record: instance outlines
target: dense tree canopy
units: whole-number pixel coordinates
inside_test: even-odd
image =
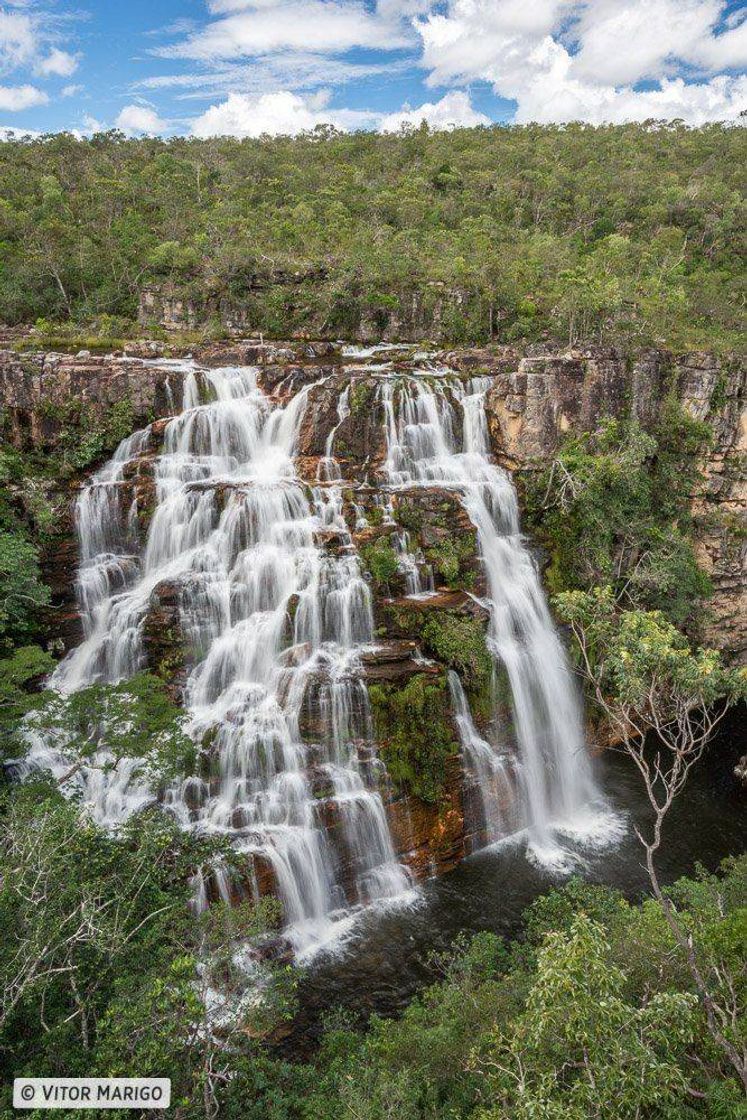
[[[734,344],[744,303],[738,252],[744,212],[740,183],[745,159],[745,130],[716,124],[693,130],[678,122],[594,128],[582,125],[479,128],[432,134],[425,127],[402,135],[340,134],[326,128],[298,138],[127,140],[115,132],[80,141],[67,134],[0,145],[0,321],[133,319],[143,284],[169,282],[207,307],[212,297],[235,301],[250,311],[251,326],[280,335],[305,328],[351,336],[365,322],[384,327],[392,314],[400,320],[417,301],[423,323],[435,324],[432,312],[445,293],[437,324],[442,336],[458,341],[599,335],[636,341],[666,338],[671,344]]]

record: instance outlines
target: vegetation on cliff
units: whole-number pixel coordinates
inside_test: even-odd
[[[735,345],[743,307],[742,270],[738,248],[744,213],[740,176],[747,140],[743,129],[715,124],[696,129],[664,123],[593,128],[582,125],[484,128],[431,133],[424,127],[406,135],[338,134],[326,129],[296,138],[128,141],[114,132],[82,141],[67,135],[0,144],[0,319],[14,324],[44,318],[50,335],[57,320],[96,324],[102,336],[129,332],[143,286],[155,285],[193,302],[198,319],[218,323],[221,306],[244,310],[250,328],[286,338],[297,329],[340,336],[408,333],[461,341],[596,337],[643,342],[664,338],[678,347]]]
[[[258,1036],[293,1012],[288,977],[281,969],[268,1017],[216,1044],[204,1031],[204,983],[241,984],[229,958],[208,977],[195,971],[202,945],[229,946],[273,921],[273,914],[218,906],[201,926],[187,911],[191,868],[214,852],[160,814],[146,814],[115,839],[95,826],[44,782],[9,791],[1,807],[7,824],[0,847],[0,930],[6,950],[0,963],[0,1050],[4,1072],[0,1103],[9,1107],[11,1076],[171,1076],[175,1114],[185,1120],[214,1117],[283,1120],[492,1120],[548,1117],[578,1120],[686,1120],[738,1120],[742,1103],[739,1089],[705,1027],[689,976],[657,904],[630,905],[615,890],[574,881],[536,901],[527,913],[524,939],[507,946],[489,932],[459,943],[450,955],[432,961],[436,982],[413,1001],[398,1020],[374,1018],[365,1026],[341,1014],[330,1018],[318,1053],[307,1062],[285,1063]],[[747,869],[744,859],[727,863],[722,874],[682,880],[668,891],[685,926],[699,940],[709,981],[724,1001],[744,998],[743,956]],[[738,1042],[740,1026],[736,1020],[724,1028]]]
[[[699,468],[698,457],[708,445],[712,435],[708,424],[694,419],[674,400],[665,402],[654,430],[647,433],[635,420],[606,422],[597,431],[569,437],[550,466],[530,481],[527,494],[527,528],[538,535],[550,558],[545,578],[552,593],[608,585],[623,605],[663,611],[674,624],[696,633],[711,588],[708,579],[698,567],[693,548],[693,528],[690,508]]]
[[[386,684],[374,684],[369,687],[369,695],[382,757],[393,782],[426,802],[437,802],[442,795],[446,784],[446,760],[457,755],[459,747],[451,720],[448,688],[444,675],[433,677],[418,673],[402,687]]]

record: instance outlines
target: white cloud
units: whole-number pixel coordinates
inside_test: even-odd
[[[115,126],[127,135],[153,135],[161,133],[168,128],[168,122],[162,119],[154,109],[147,106],[135,104],[130,104],[122,108],[115,121]]]
[[[48,103],[49,98],[45,92],[30,84],[18,86],[0,86],[0,111],[20,111]]]
[[[459,84],[476,80],[489,81],[498,95],[517,102],[516,120],[542,122],[580,120],[596,123],[677,116],[695,125],[712,119],[735,119],[746,104],[744,79],[716,71],[747,64],[747,23],[734,23],[721,31],[718,25],[726,6],[723,0],[539,0],[528,4],[525,0],[449,0],[446,11],[433,12],[415,23],[423,44],[422,65],[429,70],[428,85]],[[646,79],[658,82],[658,89],[637,89],[635,85]],[[698,80],[685,82],[681,76],[684,68]]]
[[[341,85],[379,75],[390,77],[402,73],[412,62],[401,59],[372,62],[352,62],[339,57],[333,61],[322,55],[287,51],[277,55],[265,56],[249,62],[227,63],[214,67],[200,68],[190,72],[164,75],[160,74],[139,80],[133,88],[144,91],[171,90],[179,99],[223,98],[234,91],[254,97],[282,89],[307,91],[321,85]]]
[[[82,129],[81,131],[83,135],[91,135],[95,133],[104,131],[104,125],[95,117],[88,113],[84,113],[82,117]]]
[[[12,12],[0,10],[0,71],[6,73],[26,64],[32,60],[36,50],[37,42],[33,23],[29,15],[18,12]]]
[[[51,76],[70,77],[78,67],[78,59],[70,53],[53,47],[49,54],[35,65],[35,72],[42,76]]]
[[[68,84],[61,89],[60,94],[63,98],[74,97],[83,91],[84,87],[82,84]]]
[[[491,124],[490,118],[472,108],[469,95],[458,90],[447,94],[437,102],[424,104],[414,109],[405,106],[401,111],[386,115],[379,123],[379,132],[397,132],[403,125],[416,127],[425,120],[431,129],[442,130],[457,127],[467,127]]]
[[[361,1],[349,0],[221,0],[210,5],[212,13],[223,17],[209,23],[177,43],[157,49],[155,53],[164,57],[185,58],[207,62],[260,56],[288,51],[294,51],[334,55],[359,47],[382,50],[404,47],[413,42],[412,33],[399,14],[384,16],[368,11]]]
[[[241,93],[231,93],[225,101],[212,107],[192,122],[192,134],[198,137],[229,135],[237,137],[257,137],[264,134],[277,135],[293,135],[310,130],[321,124],[331,124],[342,130],[362,127],[376,119],[377,114],[350,110],[330,110],[319,106],[319,102],[313,99],[305,99],[290,91],[285,90],[264,94],[254,99]]]
[[[676,60],[709,71],[747,64],[747,24],[719,34],[713,32],[725,5],[719,0],[622,0],[598,0],[595,4],[581,9],[576,27],[580,48],[572,64],[575,76],[605,84],[624,85],[667,76]]]

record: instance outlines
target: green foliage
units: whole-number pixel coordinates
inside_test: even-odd
[[[41,582],[37,551],[33,544],[18,532],[0,532],[0,650],[14,642],[22,641],[36,631],[39,613],[50,601],[49,589]]]
[[[458,752],[458,747],[451,724],[448,688],[444,677],[434,678],[418,673],[402,689],[392,685],[377,684],[369,686],[369,695],[381,752],[391,778],[396,784],[404,786],[414,795],[427,802],[437,802],[443,794],[447,760]]]
[[[436,576],[444,583],[451,587],[467,589],[473,587],[475,577],[472,568],[477,550],[476,537],[474,533],[467,533],[456,537],[448,537],[425,551],[426,560],[430,563]]]
[[[194,770],[197,748],[184,729],[186,718],[182,710],[172,701],[164,684],[157,676],[144,672],[115,685],[96,684],[64,697],[56,693],[46,693],[39,697],[30,718],[34,726],[52,736],[74,763],[83,763],[99,751],[107,752],[111,767],[124,758],[142,759],[147,773],[153,781],[164,781]]]
[[[739,170],[744,165],[744,132],[717,123],[693,130],[678,123],[616,125],[511,126],[395,135],[312,133],[295,138],[126,140],[116,132],[82,141],[66,135],[2,143],[0,163],[0,321],[109,323],[113,338],[122,337],[118,324],[135,320],[142,285],[165,285],[175,297],[192,300],[198,317],[209,323],[226,295],[248,311],[253,329],[288,337],[296,330],[315,329],[336,338],[360,330],[437,333],[456,342],[538,339],[545,334],[648,343],[664,338],[682,348],[734,346],[740,330],[741,238],[744,209]]]
[[[643,1114],[675,1117],[688,1087],[681,1066],[695,1035],[696,997],[684,992],[656,992],[645,1005],[632,1004],[624,997],[625,973],[614,961],[603,928],[583,914],[577,915],[568,933],[549,932],[538,954],[535,974],[522,1012],[507,1027],[497,1029],[488,1054],[477,1062],[486,1075],[488,1092],[495,1102],[482,1113],[484,1120],[497,1120],[507,1114],[519,1120],[534,1120],[538,1115],[553,1120],[586,1120],[590,1115],[605,1120],[635,1120]]]
[[[73,473],[82,471],[102,458],[105,453],[113,451],[121,441],[132,433],[134,426],[134,411],[131,401],[125,399],[116,402],[110,406],[102,423],[93,424],[86,406],[74,400],[54,419],[59,419],[63,425],[60,440],[63,472]]]
[[[371,574],[375,584],[379,587],[386,588],[399,575],[399,560],[396,552],[387,539],[381,539],[360,548],[360,554],[365,567]]]
[[[602,693],[615,707],[632,714],[638,712],[661,719],[673,713],[708,707],[717,699],[726,697],[734,701],[747,695],[747,671],[724,668],[717,650],[691,649],[685,636],[660,613],[636,610],[620,611],[610,588],[596,588],[590,592],[567,592],[555,597],[554,604],[562,620],[569,624],[585,652]]]
[[[490,681],[493,665],[486,643],[484,624],[478,619],[446,611],[433,612],[422,627],[421,635],[426,650],[450,668],[458,672],[467,688],[478,691]]]
[[[703,601],[711,592],[710,582],[697,565],[693,549],[689,503],[697,471],[697,458],[710,438],[708,426],[691,418],[677,403],[667,400],[653,435],[643,431],[636,422],[607,421],[598,431],[569,439],[551,467],[530,485],[528,495],[529,523],[550,551],[551,560],[546,577],[552,592],[609,584],[630,605],[664,612],[673,623],[686,629],[697,627],[703,613]]]
[[[431,961],[440,978],[416,997],[397,1019],[373,1018],[364,1030],[342,1015],[331,1015],[319,1050],[309,1061],[290,1064],[251,1040],[294,1013],[294,974],[282,969],[268,1001],[216,1050],[208,1040],[203,1001],[205,979],[241,988],[232,950],[277,922],[276,904],[216,906],[198,921],[188,912],[189,879],[195,867],[230,854],[182,830],[160,811],[142,814],[116,837],[98,828],[46,783],[12,787],[0,801],[0,982],[0,1049],[3,1077],[0,1106],[9,1106],[11,1076],[171,1076],[177,1113],[187,1120],[204,1116],[205,1093],[212,1092],[223,1117],[245,1120],[384,1120],[393,1114],[413,1120],[503,1120],[506,1116],[617,1120],[643,1115],[652,1120],[738,1120],[741,1092],[708,1033],[686,969],[659,906],[651,900],[635,907],[614,891],[575,880],[534,903],[527,914],[526,940],[506,947],[493,933],[459,938],[452,952]],[[744,1000],[743,948],[747,915],[747,857],[727,861],[720,876],[703,873],[672,885],[669,893],[687,930],[693,933],[710,986]],[[727,1028],[738,1044],[744,1024],[737,1018]]]
[[[286,1097],[287,1115],[311,1120],[382,1120],[393,1115],[411,1120],[535,1120],[635,1120],[696,1120],[699,1116],[737,1120],[742,1108],[741,1088],[710,1042],[689,974],[675,952],[662,910],[651,900],[639,907],[626,903],[616,891],[575,880],[535,902],[527,913],[527,939],[506,948],[489,932],[458,940],[451,954],[433,961],[443,978],[417,996],[398,1019],[373,1018],[365,1031],[355,1030],[349,1022],[330,1021],[302,1107],[296,1103],[297,1079]],[[721,876],[704,874],[676,883],[670,891],[683,920],[703,946],[710,983],[734,984],[736,999],[743,999],[745,980],[738,941],[747,917],[747,858],[726,862]],[[277,1086],[283,1074],[279,1065],[266,1096],[277,1106]]]
[[[361,420],[372,407],[376,399],[377,389],[376,383],[370,379],[362,379],[352,382],[349,397],[350,414],[354,420]]]
[[[7,657],[0,659],[0,730],[8,734],[17,726],[16,722],[27,709],[31,701],[26,690],[28,686],[41,679],[54,668],[54,660],[48,652],[36,645],[17,647]]]
[[[174,945],[187,935],[187,876],[193,842],[162,814],[145,816],[116,840],[80,817],[79,809],[41,782],[14,789],[0,806],[0,932],[5,950],[0,966],[4,1021],[1,1028],[6,1054],[16,1074],[36,1068],[70,1076],[91,1073],[91,1056],[86,1052],[97,1018],[119,987],[136,991],[143,977],[166,971]]]
[[[214,1053],[205,1021],[205,978],[215,954],[249,936],[262,936],[278,914],[274,901],[255,907],[245,904],[230,912],[221,905],[198,921],[189,911],[190,879],[196,867],[237,857],[222,842],[196,837],[160,810],[141,814],[122,827],[116,836],[99,828],[49,784],[38,782],[9,788],[0,799],[0,935],[4,949],[0,963],[0,1108],[9,1107],[11,1076],[170,1076],[175,1106],[182,1117],[204,1117],[203,1094],[208,1089]],[[240,1026],[264,1029],[292,1013],[294,978],[281,969],[277,984],[270,972],[260,993],[249,983],[251,1013]],[[232,1037],[230,1061],[249,1073],[253,1067],[253,1043],[241,1029]]]

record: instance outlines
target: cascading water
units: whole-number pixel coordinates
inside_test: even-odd
[[[553,826],[564,826],[598,797],[584,745],[579,705],[564,651],[552,624],[538,574],[520,535],[516,495],[508,474],[489,460],[484,400],[491,379],[478,377],[465,385],[455,377],[433,371],[429,378],[404,377],[383,380],[381,394],[385,415],[388,454],[385,468],[391,486],[436,485],[457,489],[477,532],[488,589],[487,602],[490,612],[489,644],[498,664],[505,668],[510,686],[519,758],[518,769],[532,849],[539,858],[556,861],[559,853]],[[495,779],[500,762],[491,763],[485,752],[491,746],[476,735],[460,684],[451,680],[459,729],[466,759],[484,792]]]
[[[377,783],[381,772],[370,758],[372,737],[367,695],[359,664],[360,651],[374,638],[370,596],[344,521],[332,432],[312,500],[295,473],[293,453],[309,389],[304,387],[285,407],[274,406],[256,385],[256,371],[247,368],[204,371],[185,369],[184,411],[167,424],[162,452],[155,461],[156,505],[141,556],[133,528],[135,510],[122,508],[124,465],[148,446],[148,430],[123,443],[112,461],[84,489],[77,509],[82,563],[78,582],[86,639],[57,669],[51,685],[64,693],[98,681],[117,681],[143,667],[143,624],[153,591],[165,581],[179,585],[181,619],[197,661],[187,680],[185,701],[194,740],[211,743],[212,770],[205,776],[189,776],[166,792],[165,803],[186,827],[229,834],[238,849],[269,861],[283,903],[289,938],[299,951],[328,937],[335,920],[351,906],[402,894],[409,885],[408,875],[396,860]],[[143,802],[133,766],[127,774],[85,770],[85,797],[109,824]],[[310,745],[301,737],[302,712],[312,698],[319,705],[321,742]],[[330,842],[321,817],[333,817],[347,870],[345,883],[340,878],[341,853]],[[101,783],[120,783],[115,814],[107,811],[112,799],[90,796]],[[331,556],[316,541],[323,531],[336,533],[344,545]],[[205,878],[196,877],[196,906],[207,903]],[[338,415],[344,419],[347,398],[342,396]],[[230,889],[215,871],[222,894]]]
[[[365,510],[352,499],[333,451],[337,432],[350,416],[350,381],[343,386],[312,487],[299,480],[293,459],[311,384],[279,406],[261,392],[253,368],[202,370],[188,361],[172,371],[183,378],[183,411],[166,423],[132,435],[80,493],[77,514],[81,562],[77,583],[85,640],[60,664],[50,683],[61,693],[129,677],[145,665],[144,631],[148,612],[161,587],[176,588],[181,626],[193,656],[183,695],[191,734],[203,748],[201,769],[162,792],[162,801],[186,828],[219,833],[270,871],[284,907],[288,936],[299,952],[325,941],[350,911],[370,901],[403,896],[410,885],[409,875],[396,861],[381,793],[388,777],[376,756],[362,656],[375,642],[371,599],[343,510],[352,510],[357,531],[370,529]],[[490,611],[489,646],[510,687],[518,755],[477,731],[459,676],[449,675],[452,708],[466,768],[479,792],[480,835],[488,842],[527,826],[533,852],[552,861],[560,850],[555,835],[598,797],[586,755],[572,679],[533,564],[520,536],[515,492],[508,474],[490,461],[484,408],[489,377],[464,383],[446,370],[393,376],[391,367],[367,367],[365,376],[379,379],[386,431],[385,487],[374,499],[379,524],[390,525],[408,597],[433,596],[433,575],[395,520],[391,491],[414,486],[448,487],[458,493],[477,531]],[[74,782],[93,815],[112,826],[155,798],[137,759],[113,763],[104,749],[76,772]],[[195,907],[205,907],[212,893],[229,900],[237,890],[225,865],[195,875]],[[144,544],[131,479],[142,471],[154,477],[155,502]],[[70,765],[60,744],[31,735],[30,760],[63,773]],[[503,814],[520,786],[522,816]],[[294,389],[290,374],[282,394]]]

